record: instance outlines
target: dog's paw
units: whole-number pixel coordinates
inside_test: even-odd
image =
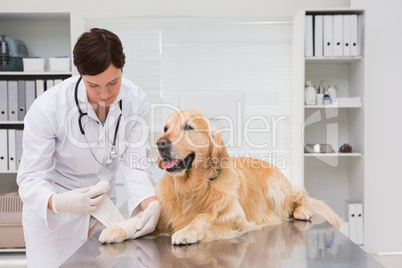
[[[306,207],[302,206],[297,206],[293,213],[293,217],[296,219],[303,220],[310,220],[310,219],[312,216],[312,214]]]
[[[193,244],[199,241],[200,239],[198,231],[195,229],[186,227],[176,232],[172,235],[172,244],[177,245],[189,244]]]
[[[125,231],[121,228],[117,226],[111,226],[113,227],[109,227],[103,230],[99,237],[99,241],[102,243],[116,243],[121,242],[127,239],[127,235]]]

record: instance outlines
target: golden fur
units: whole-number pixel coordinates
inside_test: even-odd
[[[167,234],[172,235],[172,244],[191,244],[200,241],[208,241],[225,238],[232,238],[258,228],[262,225],[276,224],[293,219],[309,220],[313,214],[320,214],[335,227],[340,228],[340,222],[338,216],[324,203],[308,196],[303,188],[298,189],[293,186],[277,167],[258,159],[241,157],[235,158],[229,157],[220,132],[212,127],[208,119],[197,111],[187,110],[182,112],[177,112],[169,116],[163,133],[158,141],[159,153],[158,164],[160,168],[164,168],[163,161],[177,161],[185,162],[189,155],[195,156],[191,166],[183,169],[171,170],[165,174],[163,178],[157,186],[156,194],[161,206],[161,214],[154,235],[161,234]],[[120,242],[126,239],[124,230],[118,227],[112,227],[104,230],[100,240],[104,242]],[[168,142],[168,146],[163,147],[162,143]],[[172,165],[164,164],[167,169]]]
[[[338,216],[326,205],[322,202],[309,197],[304,189],[296,189],[276,167],[258,159],[250,158],[234,158],[229,156],[223,142],[221,133],[213,128],[205,117],[192,109],[172,114],[168,119],[165,126],[165,131],[160,138],[168,139],[172,143],[171,148],[173,155],[178,159],[183,159],[194,151],[195,157],[191,169],[171,174],[167,172],[157,187],[157,196],[161,205],[161,215],[156,228],[156,233],[163,233],[172,234],[172,244],[185,244],[234,237],[256,228],[256,225],[277,224],[294,218],[308,221],[313,213],[319,213],[334,226],[339,228],[340,224]],[[194,130],[184,130],[185,125],[191,125]],[[162,161],[159,157],[158,164],[162,169]]]

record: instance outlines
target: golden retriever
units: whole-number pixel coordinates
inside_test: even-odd
[[[156,229],[153,234],[167,234],[172,235],[171,244],[189,244],[204,241],[235,237],[257,228],[261,225],[276,224],[293,219],[309,220],[314,213],[320,214],[337,229],[341,226],[338,216],[324,203],[308,196],[304,188],[295,189],[278,168],[264,161],[255,158],[235,157],[229,157],[220,132],[214,129],[207,118],[193,109],[174,113],[170,115],[164,127],[164,131],[157,142],[159,155],[158,160],[158,166],[167,172],[156,188],[156,194],[161,206],[161,214]],[[120,234],[121,239],[125,239],[124,234]]]

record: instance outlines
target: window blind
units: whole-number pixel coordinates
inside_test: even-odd
[[[85,26],[87,30],[93,27],[105,28],[114,32],[121,38],[127,59],[124,75],[145,91],[152,106],[152,119],[151,132],[157,134],[152,136],[150,143],[155,150],[155,142],[169,114],[187,104],[180,103],[180,97],[183,92],[187,94],[203,92],[210,93],[208,100],[200,99],[195,100],[202,111],[211,111],[212,104],[226,111],[230,118],[240,114],[240,118],[231,118],[236,128],[232,134],[228,131],[223,135],[231,155],[248,155],[263,159],[276,165],[289,177],[291,168],[291,128],[292,116],[291,111],[292,61],[292,25],[290,21],[264,20],[258,21],[223,19],[163,18],[136,18],[116,18],[86,19]],[[240,92],[243,97],[238,100],[236,105],[226,102],[225,94],[232,95]],[[228,129],[229,123],[211,118],[216,126]],[[232,97],[231,102],[236,101]]]

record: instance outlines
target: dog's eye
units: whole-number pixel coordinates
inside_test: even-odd
[[[165,125],[164,130],[164,132],[167,132],[168,129]]]
[[[194,130],[194,128],[190,125],[185,125],[184,128],[184,130]]]

